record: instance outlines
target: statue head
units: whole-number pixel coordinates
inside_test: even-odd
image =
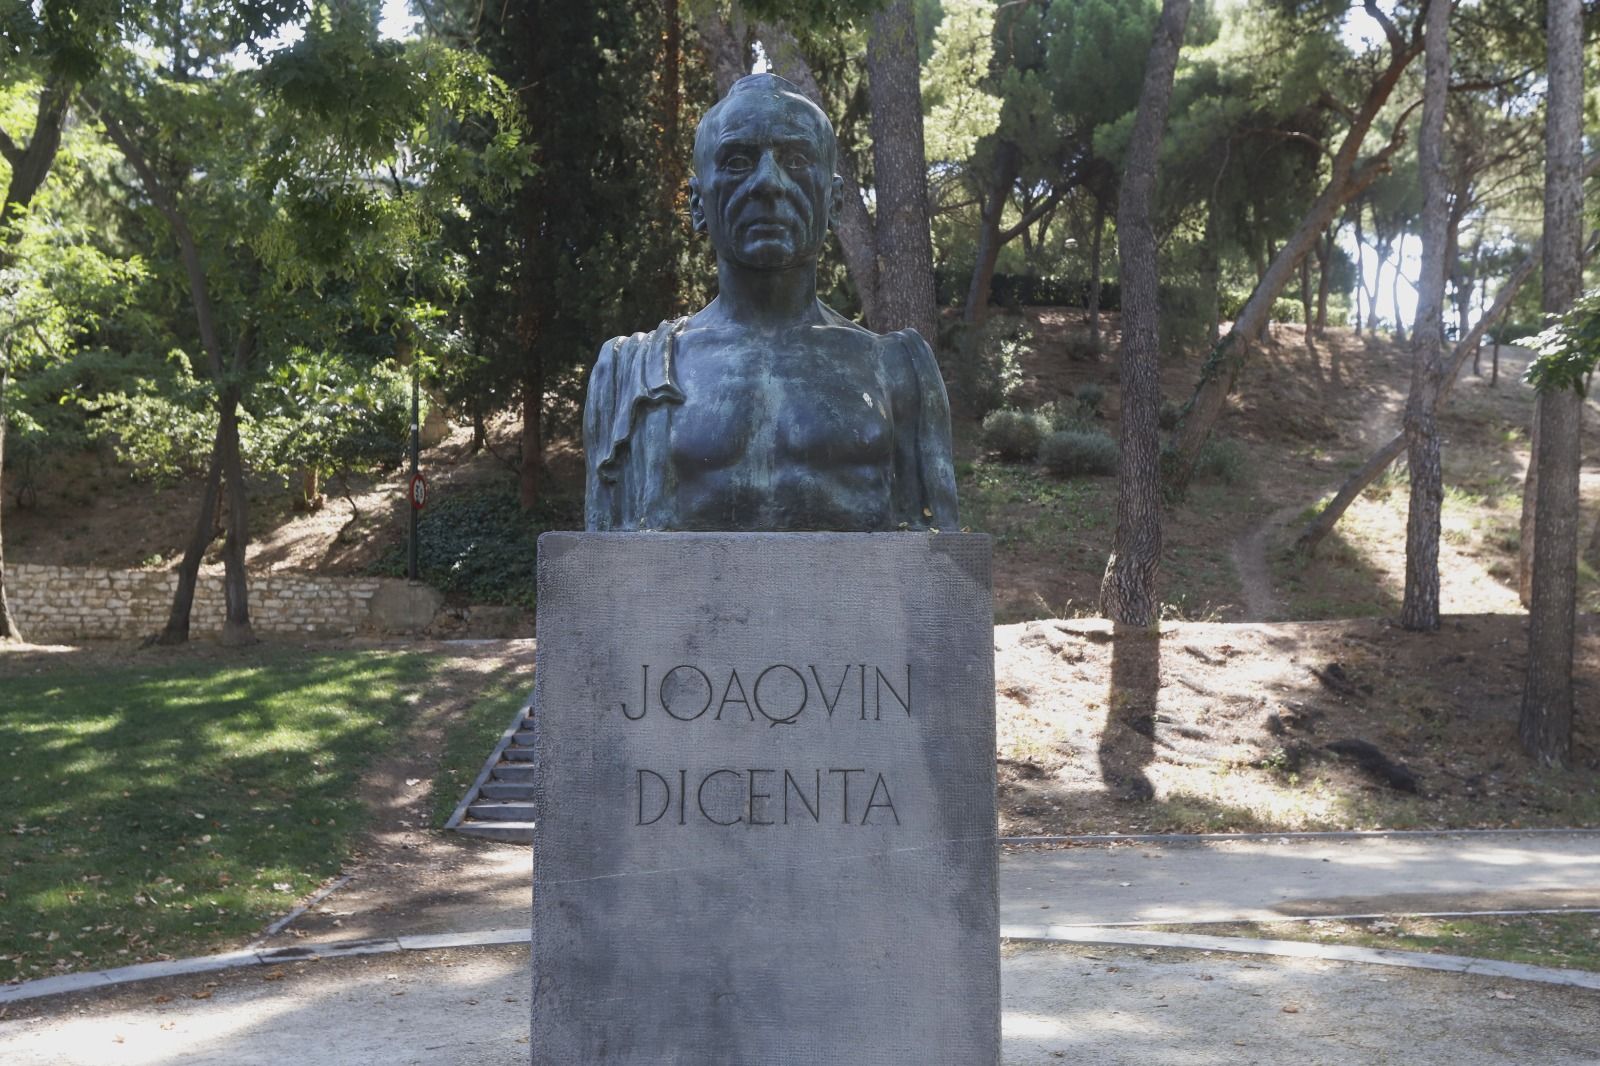
[[[744,77],[700,119],[694,143],[694,176],[689,183],[691,214],[696,231],[707,233],[720,259],[755,270],[781,270],[816,261],[842,201],[842,179],[834,173],[837,147],[832,126],[824,112],[786,80],[770,73]]]

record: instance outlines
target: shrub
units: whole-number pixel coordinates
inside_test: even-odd
[[[1197,479],[1214,479],[1230,485],[1238,482],[1242,477],[1248,460],[1242,445],[1231,439],[1212,437],[1205,444],[1197,457],[1194,474]]]
[[[980,418],[1011,403],[1023,382],[1022,359],[1033,347],[1034,339],[1030,325],[1024,320],[995,317],[980,327],[959,326],[949,334],[943,371],[954,405]]]
[[[1163,400],[1158,413],[1158,424],[1160,429],[1164,431],[1172,431],[1178,426],[1183,410],[1183,404],[1172,400]]]
[[[993,411],[982,420],[982,438],[985,448],[998,454],[1002,460],[1016,462],[1033,460],[1038,454],[1047,430],[1047,422],[1036,414],[1012,409]]]
[[[1106,394],[1104,387],[1095,382],[1086,382],[1077,387],[1074,394],[1080,413],[1085,417],[1094,417],[1098,415]]]
[[[1040,447],[1040,461],[1051,473],[1063,478],[1114,474],[1117,469],[1119,454],[1117,445],[1108,434],[1097,430],[1069,430],[1050,434]]]
[[[547,530],[581,528],[583,519],[580,502],[552,497],[543,501],[531,512],[522,512],[516,490],[496,487],[439,497],[428,506],[419,519],[419,567],[421,579],[457,599],[486,604],[531,605],[534,599],[536,542],[539,534]],[[373,568],[378,574],[404,576],[407,564],[407,548],[403,542],[392,547]]]

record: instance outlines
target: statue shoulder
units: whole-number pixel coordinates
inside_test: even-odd
[[[908,374],[924,386],[930,381],[942,381],[936,357],[929,343],[913,328],[907,328],[879,336],[878,341],[881,359],[897,370]]]

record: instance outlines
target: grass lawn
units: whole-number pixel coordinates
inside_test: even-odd
[[[218,950],[249,936],[340,868],[362,823],[357,781],[365,767],[396,740],[433,665],[423,656],[403,653],[338,651],[258,656],[252,660],[153,666],[137,663],[0,678],[0,981]]]

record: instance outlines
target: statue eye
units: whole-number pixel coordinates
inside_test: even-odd
[[[787,169],[796,170],[804,169],[810,165],[810,161],[808,157],[802,153],[797,151],[791,151],[784,154],[782,162]]]
[[[750,157],[742,153],[733,153],[723,159],[723,166],[730,171],[742,171],[749,170],[752,165]]]

